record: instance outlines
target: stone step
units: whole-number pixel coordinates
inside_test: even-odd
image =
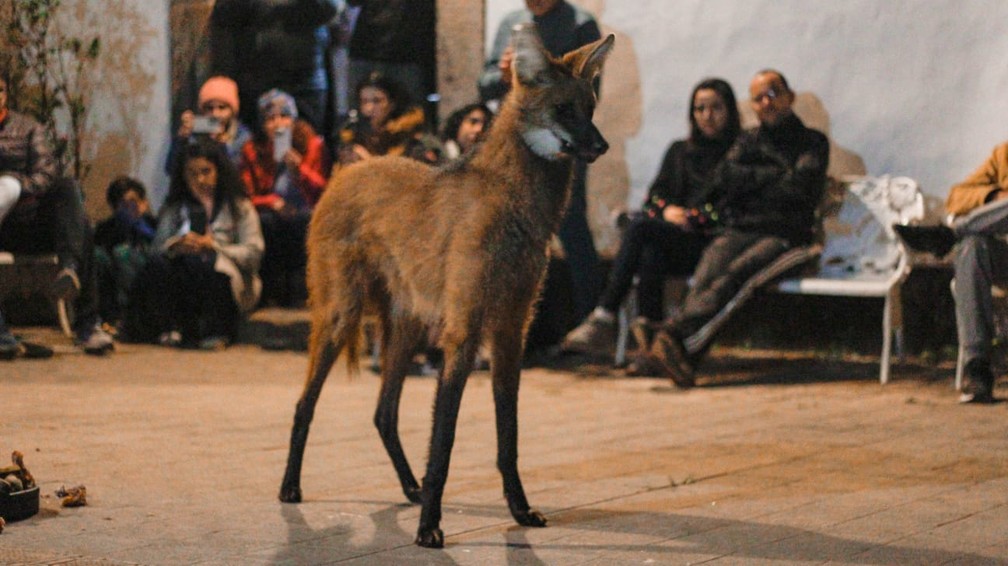
[[[237,343],[256,345],[268,349],[306,351],[310,326],[309,310],[303,309],[269,307],[256,310],[243,320],[238,329],[237,338]]]

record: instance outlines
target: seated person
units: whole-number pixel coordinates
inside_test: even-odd
[[[180,125],[172,142],[166,164],[166,172],[171,176],[175,157],[178,153],[180,145],[187,142],[195,135],[206,135],[224,145],[231,160],[237,167],[242,147],[252,138],[252,131],[238,119],[239,106],[238,85],[231,79],[224,76],[215,76],[208,79],[200,88],[197,103],[198,115],[188,109],[180,115]]]
[[[237,172],[219,143],[203,138],[182,147],[159,218],[153,246],[157,253],[150,257],[132,289],[122,331],[125,339],[136,342],[157,342],[166,345],[213,350],[225,348],[234,339],[241,316],[254,308],[258,301],[261,288],[258,272],[264,246],[258,217],[241,184]]]
[[[474,103],[462,107],[451,114],[445,121],[441,136],[444,148],[444,158],[449,160],[458,158],[473,148],[483,137],[489,128],[493,115],[487,106],[481,103]]]
[[[264,284],[263,301],[288,306],[303,304],[307,296],[304,279],[306,262],[305,239],[312,210],[323,192],[331,166],[331,161],[323,140],[307,121],[299,120],[294,98],[275,88],[259,98],[260,132],[242,148],[239,170],[243,185],[259,215],[266,247],[261,269]]]
[[[649,359],[680,387],[694,386],[694,369],[727,317],[716,317],[733,299],[746,281],[789,249],[812,242],[816,209],[824,193],[830,145],[824,134],[806,127],[792,111],[795,96],[781,72],[768,69],[757,72],[750,85],[751,104],[759,121],[759,126],[740,135],[715,173],[711,189],[722,227],[702,252],[690,287],[679,312],[664,321],[653,340]]]
[[[122,317],[128,300],[128,294],[136,275],[142,268],[150,252],[150,247],[155,233],[157,221],[150,209],[145,186],[138,180],[125,176],[119,176],[110,183],[106,191],[106,200],[114,215],[97,224],[95,231],[95,256],[98,273],[99,309],[108,330],[112,333]]]
[[[418,107],[410,105],[408,97],[399,83],[378,73],[373,73],[356,86],[358,114],[352,114],[348,122],[342,126],[338,134],[337,167],[342,167],[373,156],[388,155],[406,156],[434,164],[439,158],[439,144],[431,143],[424,131],[425,119],[423,111]]]
[[[721,161],[740,131],[740,118],[734,93],[727,82],[716,78],[702,81],[692,91],[688,117],[690,128],[690,138],[676,141],[669,147],[644,203],[644,212],[633,216],[626,230],[606,287],[598,305],[583,323],[569,333],[562,344],[562,350],[590,354],[604,354],[611,351],[616,335],[616,312],[630,290],[635,276],[639,277],[638,298],[642,320],[634,323],[638,346],[647,349],[641,334],[646,324],[659,322],[664,318],[663,299],[664,279],[670,275],[684,276],[693,272],[702,252],[713,237],[713,221],[708,210],[712,172]],[[654,374],[657,370],[646,366],[646,358],[637,355],[628,368],[630,374]]]
[[[33,119],[10,109],[8,92],[9,76],[8,69],[0,68],[0,250],[28,254],[57,253],[62,268],[51,288],[53,296],[73,301],[75,342],[88,354],[104,355],[114,349],[113,339],[102,329],[97,307],[97,290],[93,256],[93,232],[84,210],[80,192],[75,183],[57,179],[56,164],[43,127]],[[0,312],[0,357],[11,358],[25,354],[26,350],[11,333]]]
[[[986,162],[964,180],[951,188],[946,203],[946,210],[954,216],[952,235],[960,239],[955,254],[955,289],[954,294],[958,338],[965,360],[965,383],[959,401],[963,403],[993,403],[994,376],[991,366],[992,345],[997,336],[995,331],[991,290],[992,284],[1008,282],[1008,243],[1005,238],[1008,233],[1008,142],[996,147]],[[937,251],[939,255],[948,250],[947,246]]]

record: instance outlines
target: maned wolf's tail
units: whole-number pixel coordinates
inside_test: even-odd
[[[366,287],[353,276],[354,267],[346,265],[330,265],[324,254],[310,254],[307,277],[309,294],[309,307],[311,315],[311,328],[308,347],[309,359],[309,381],[321,370],[326,373],[329,368],[321,368],[319,364],[326,365],[329,359],[334,360],[344,353],[350,376],[355,375],[359,370],[361,328],[367,293]]]

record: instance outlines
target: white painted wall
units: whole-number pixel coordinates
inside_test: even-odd
[[[91,158],[92,170],[85,182],[86,206],[92,219],[100,219],[109,213],[104,197],[106,184],[115,176],[125,174],[138,178],[147,186],[155,203],[160,203],[167,186],[167,178],[162,171],[168,145],[170,73],[169,69],[168,0],[65,0],[60,8],[61,20],[68,34],[86,37],[101,36],[102,52],[97,64],[86,80],[92,95],[88,121],[90,134],[84,152]]]
[[[943,199],[949,186],[981,164],[995,144],[1008,138],[1008,66],[1004,62],[1008,49],[1008,3],[1001,0],[673,0],[574,0],[597,14],[605,32],[617,33],[617,50],[634,50],[620,61],[634,64],[609,65],[605,71],[599,122],[614,114],[638,112],[639,128],[625,139],[625,159],[631,189],[627,202],[635,206],[641,199],[669,142],[686,135],[687,98],[692,86],[706,75],[727,78],[744,103],[751,74],[762,67],[778,67],[804,99],[822,104],[816,126],[827,130],[837,148],[861,157],[869,174],[897,174],[917,177],[924,192]],[[502,13],[523,5],[522,0],[487,0],[487,35],[493,35]],[[639,100],[606,96],[607,87],[635,81],[639,83]]]

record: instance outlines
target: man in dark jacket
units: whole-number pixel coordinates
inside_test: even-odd
[[[8,105],[8,75],[5,69],[0,69],[0,250],[25,254],[57,253],[62,268],[52,286],[52,295],[74,301],[76,342],[88,353],[100,355],[113,350],[113,340],[102,328],[97,312],[97,291],[93,257],[93,234],[84,209],[79,190],[73,182],[57,179],[55,162],[44,129],[35,120],[11,110]],[[52,355],[47,348],[28,349],[12,335],[0,313],[0,358],[9,359],[32,352],[38,355]]]
[[[679,312],[665,322],[656,335],[651,350],[652,357],[681,388],[694,385],[694,367],[738,303],[737,294],[747,280],[794,246],[807,244],[812,240],[816,209],[824,192],[829,153],[828,139],[821,133],[806,127],[792,111],[794,95],[781,72],[767,69],[757,73],[750,84],[751,105],[760,123],[759,127],[742,133],[721,164],[714,183],[723,229],[704,251],[694,274],[693,283]]]
[[[348,85],[352,92],[374,72],[396,80],[405,88],[410,98],[410,104],[423,106],[428,95],[436,91],[435,65],[436,24],[434,0],[348,0],[349,5],[360,8],[349,44],[349,64]],[[355,109],[359,102],[352,96],[351,104]]]
[[[328,24],[337,13],[336,0],[217,0],[211,13],[212,36],[211,58],[213,74],[225,75],[236,81],[239,87],[239,101],[254,102],[263,93],[273,88],[281,89],[295,97],[299,114],[319,132],[326,131],[326,101],[329,91],[329,80],[326,68],[326,55],[330,40]],[[258,124],[255,104],[243,103],[240,110],[240,120],[247,125]]]
[[[555,58],[601,38],[601,33],[595,18],[587,11],[564,0],[525,0],[526,8],[507,13],[500,23],[490,56],[485,62],[478,84],[481,100],[496,108],[496,102],[510,91],[511,65],[514,55],[510,42],[511,32],[515,25],[531,22],[535,24],[544,46]],[[602,286],[599,276],[599,260],[587,219],[587,164],[579,160],[575,165],[570,199],[558,233],[570,269],[573,286],[574,320],[582,320],[593,309]]]

